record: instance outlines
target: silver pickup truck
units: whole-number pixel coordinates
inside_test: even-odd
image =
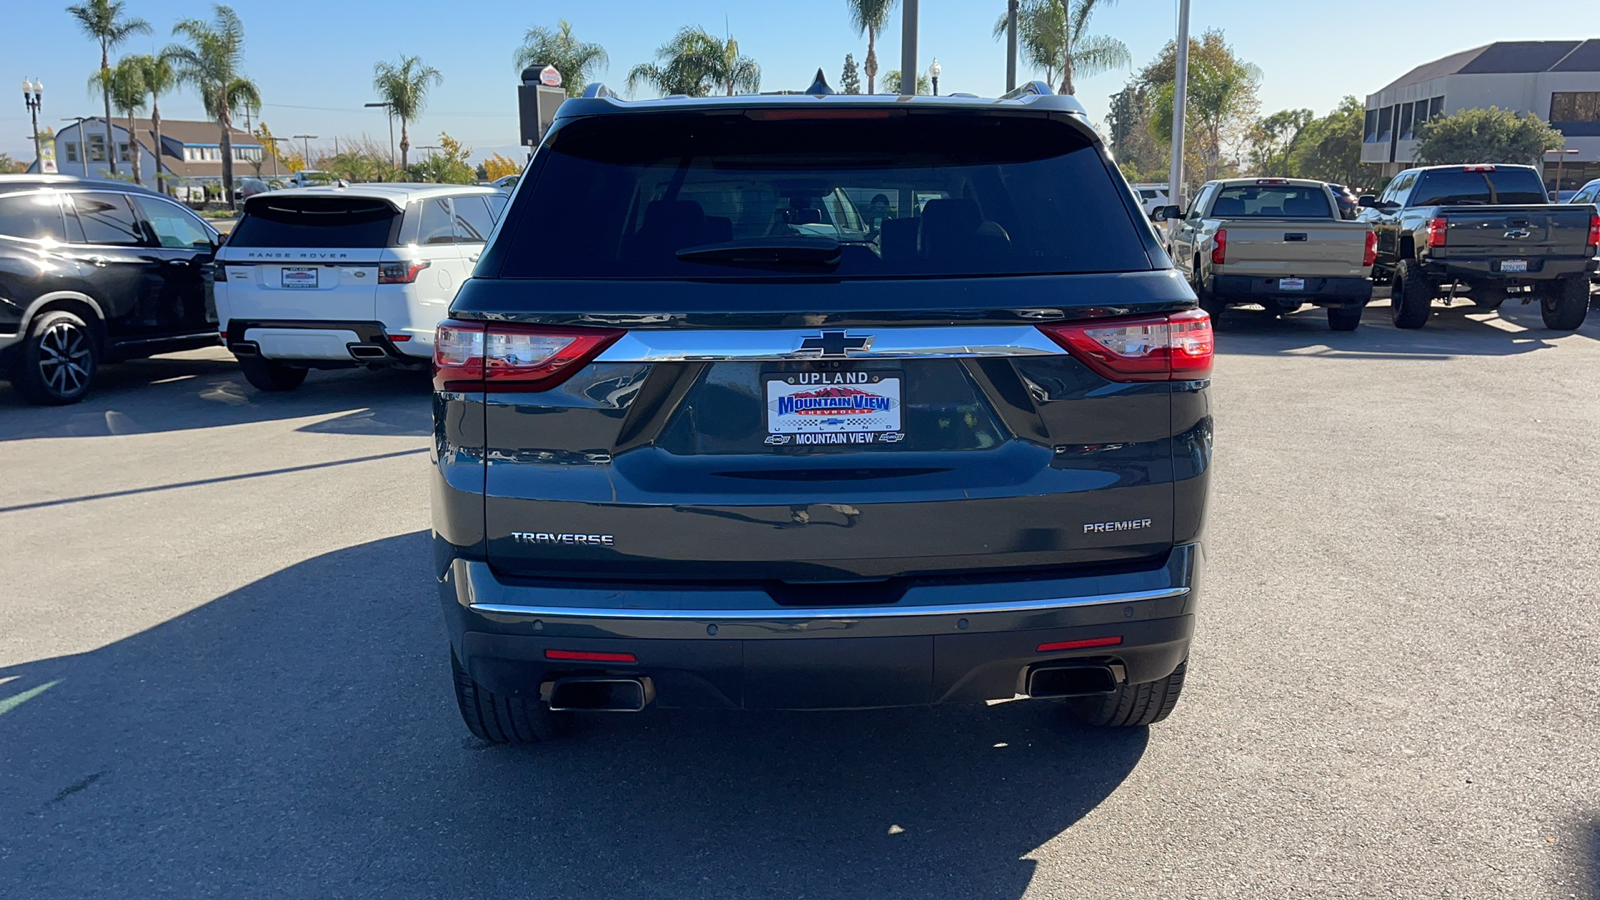
[[[1186,274],[1201,303],[1214,316],[1232,304],[1260,304],[1273,314],[1289,314],[1309,302],[1326,308],[1330,327],[1341,332],[1356,329],[1372,293],[1371,269],[1376,248],[1371,224],[1342,219],[1335,196],[1325,183],[1303,179],[1247,178],[1207,182],[1184,216],[1174,206],[1155,211],[1157,222],[1181,218],[1172,233],[1171,254],[1178,269]]]

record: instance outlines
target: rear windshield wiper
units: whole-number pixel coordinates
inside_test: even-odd
[[[838,266],[841,256],[840,243],[832,238],[822,237],[792,237],[788,238],[765,238],[700,245],[677,250],[676,257],[683,261],[735,265],[783,265]]]

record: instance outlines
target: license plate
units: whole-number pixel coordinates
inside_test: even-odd
[[[1515,260],[1504,260],[1501,264],[1501,272],[1506,273],[1524,273],[1528,271],[1528,264],[1526,260],[1517,259]]]
[[[825,372],[793,372],[766,376],[764,388],[766,406],[767,444],[774,446],[895,444],[905,439],[902,429],[902,378],[900,372],[829,371]]]
[[[314,267],[286,267],[281,270],[281,286],[286,289],[316,289],[318,285],[318,269]]]
[[[1280,278],[1278,285],[1280,290],[1291,291],[1303,291],[1305,288],[1305,280],[1301,278]]]

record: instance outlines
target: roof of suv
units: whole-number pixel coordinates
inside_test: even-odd
[[[1063,113],[1087,121],[1087,112],[1073,95],[1057,94],[1043,82],[1028,82],[998,98],[984,98],[965,93],[937,96],[922,95],[811,93],[795,92],[733,95],[697,98],[677,95],[647,100],[624,100],[602,84],[590,84],[581,97],[567,100],[557,110],[556,119],[595,115],[674,111],[701,111],[761,109],[810,109],[819,106],[847,109],[892,108],[927,110],[948,110],[989,111],[1015,109]]]
[[[88,179],[74,175],[52,174],[0,174],[0,192],[24,190],[47,187],[67,188],[78,187],[146,193],[158,193],[151,189],[134,183],[107,179]]]
[[[249,202],[262,198],[307,197],[322,197],[337,196],[387,200],[398,209],[403,208],[413,200],[468,194],[489,195],[503,195],[503,192],[487,186],[450,184],[416,183],[361,183],[345,185],[323,185],[281,189],[251,197]]]

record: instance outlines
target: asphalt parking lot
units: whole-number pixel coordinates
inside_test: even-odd
[[[1574,335],[1545,331],[1535,307],[1442,310],[1423,332],[1394,331],[1381,302],[1355,334],[1331,334],[1317,309],[1278,321],[1244,310],[1222,320],[1216,377],[1217,453],[1204,606],[1186,695],[1171,719],[1149,729],[1107,734],[1074,728],[1043,703],[838,714],[647,713],[595,719],[566,741],[526,751],[485,747],[467,736],[453,707],[442,626],[429,574],[426,377],[318,372],[294,395],[257,394],[220,349],[113,366],[81,406],[33,409],[0,385],[0,530],[8,543],[0,615],[0,897],[28,897],[1351,897],[1596,898],[1600,879],[1600,313]]]

